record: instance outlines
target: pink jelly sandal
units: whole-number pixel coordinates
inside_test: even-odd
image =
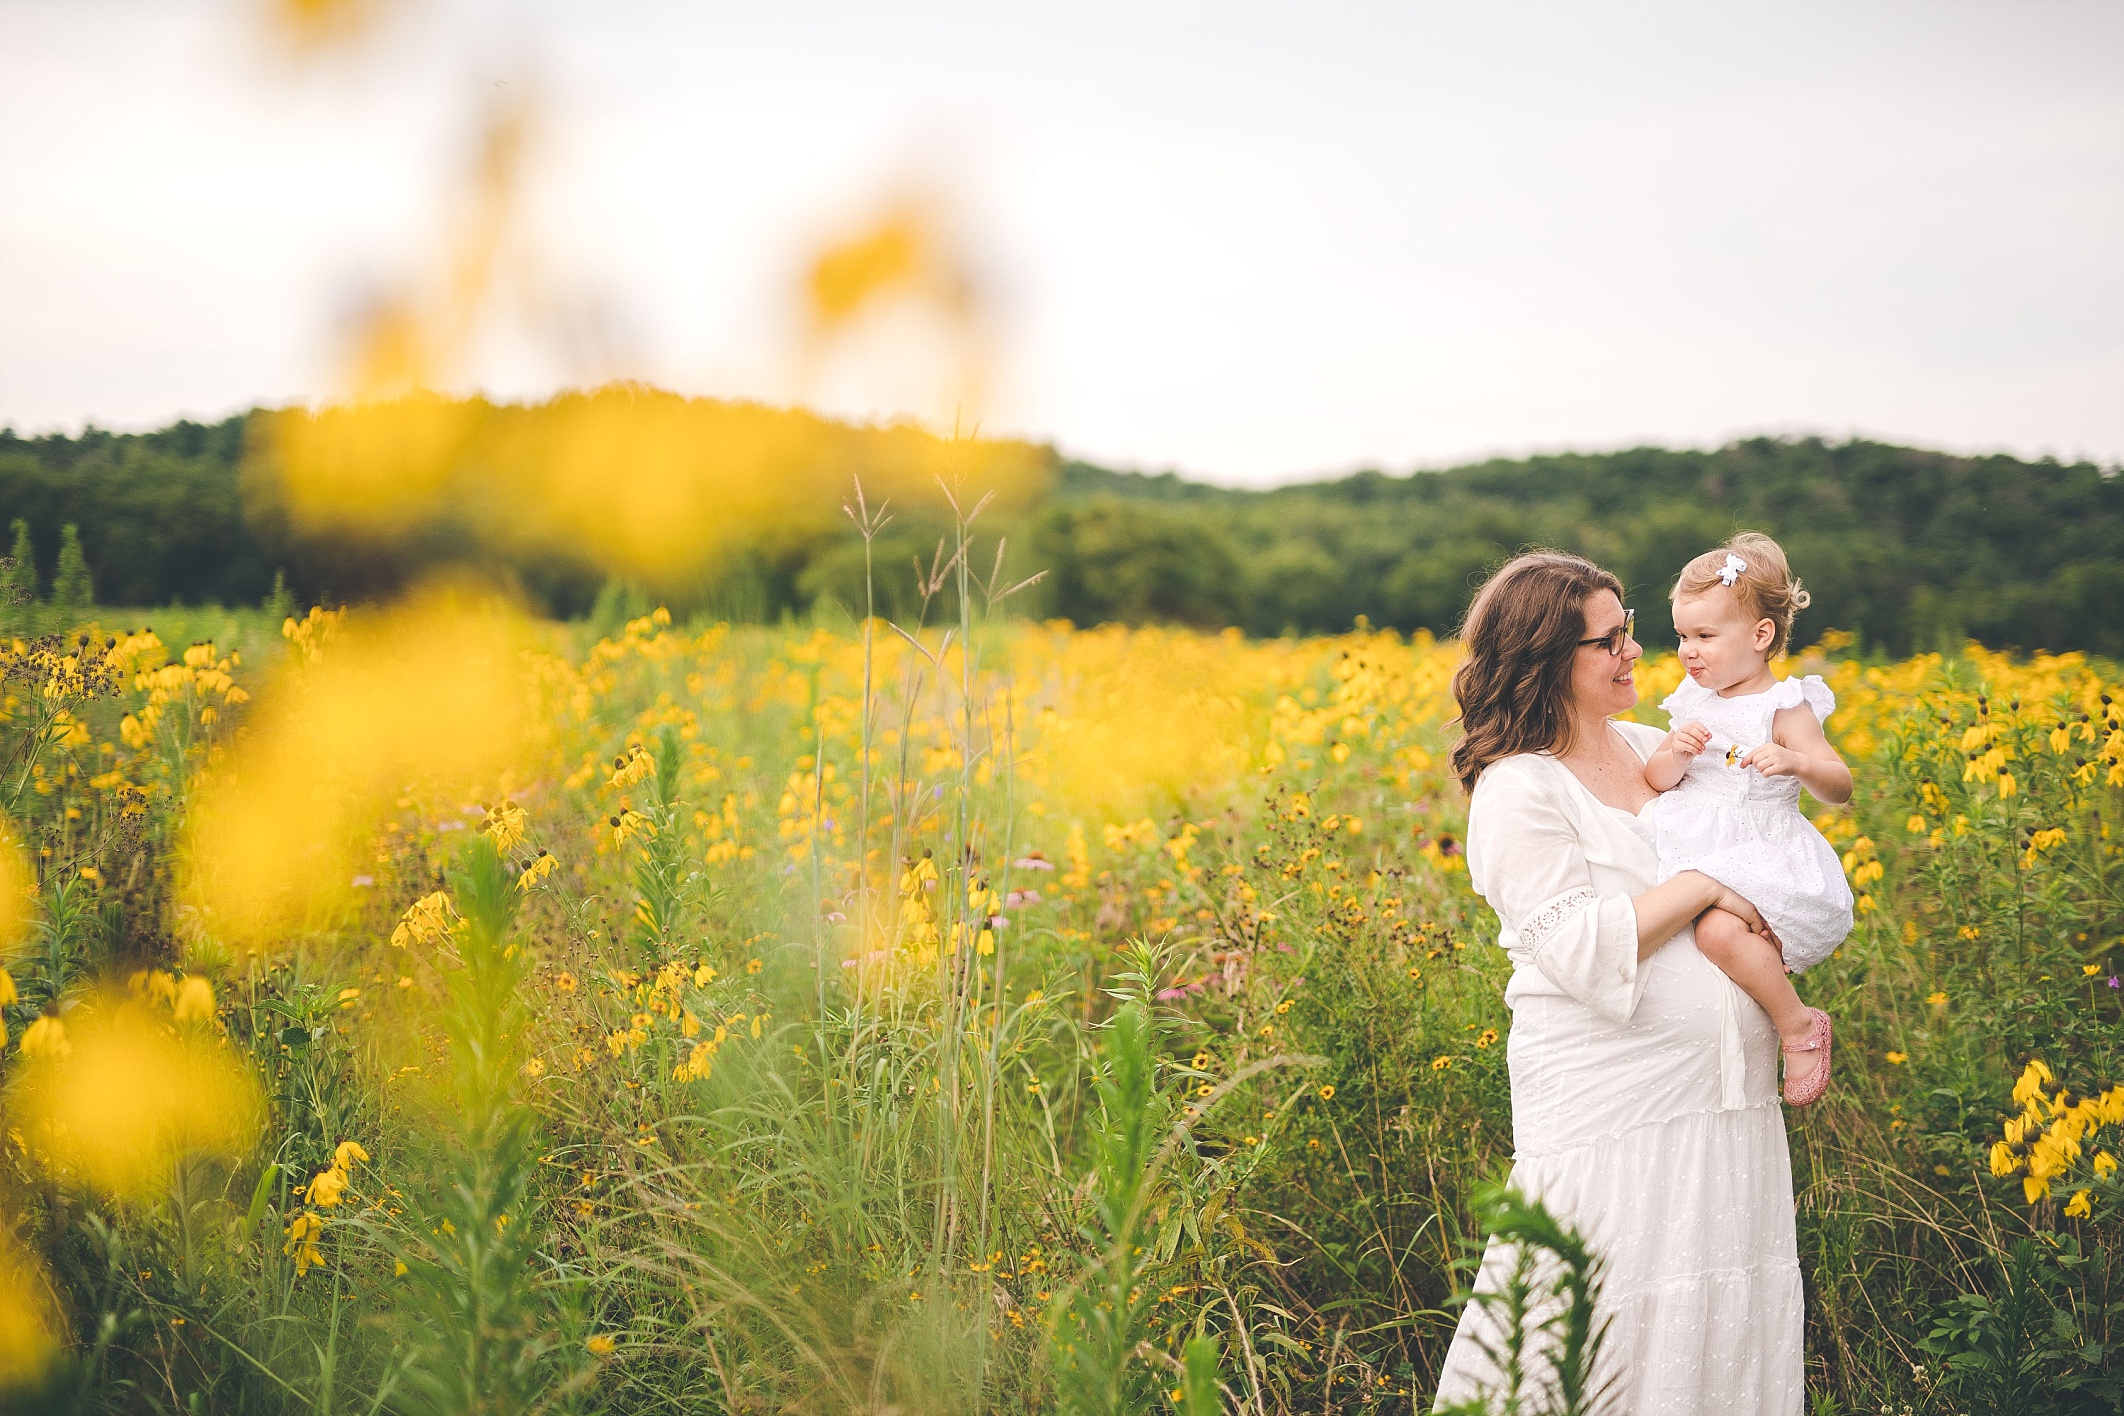
[[[1788,1083],[1784,1090],[1785,1104],[1795,1107],[1803,1107],[1818,1101],[1826,1090],[1829,1078],[1831,1053],[1832,1025],[1830,1017],[1823,1010],[1809,1008],[1813,1024],[1808,1040],[1799,1046],[1782,1048],[1787,1055],[1819,1051],[1819,1064],[1810,1078],[1796,1089]]]

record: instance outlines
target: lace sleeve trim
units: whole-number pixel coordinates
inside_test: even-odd
[[[1597,901],[1599,897],[1592,888],[1581,887],[1558,897],[1524,920],[1517,931],[1517,938],[1521,946],[1531,951],[1537,951],[1546,938],[1580,910]]]

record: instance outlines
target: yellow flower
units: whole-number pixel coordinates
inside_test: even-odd
[[[349,1140],[340,1142],[335,1148],[334,1157],[334,1167],[343,1172],[350,1172],[356,1163],[367,1163],[372,1158],[358,1142]]]
[[[2087,964],[2083,966],[2083,975],[2091,977],[2097,974],[2102,970],[2100,964]]]
[[[517,882],[519,890],[528,891],[553,873],[557,867],[557,860],[548,852],[542,849],[520,874]]]
[[[589,1338],[586,1344],[587,1349],[591,1354],[601,1357],[610,1355],[615,1349],[616,1345],[614,1339],[607,1335],[599,1334]]]
[[[2099,1178],[2107,1178],[2115,1173],[2118,1168],[2118,1163],[2115,1157],[2106,1151],[2096,1153],[2092,1165],[2095,1175]]]
[[[1948,996],[1944,990],[1936,990],[1924,1000],[1928,1005],[1943,1006],[1948,1002]]]
[[[2032,1176],[2026,1176],[2023,1180],[2025,1202],[2032,1205],[2049,1194],[2050,1184],[2049,1179],[2038,1179]]]
[[[573,993],[579,985],[573,973],[563,971],[555,977],[555,986],[558,991],[564,993]]]
[[[312,1179],[307,1188],[307,1196],[310,1203],[323,1207],[337,1206],[341,1201],[348,1182],[347,1173],[335,1167],[321,1172]]]
[[[1498,1035],[1494,1028],[1484,1028],[1477,1038],[1476,1043],[1477,1048],[1486,1048],[1497,1041]]]
[[[1334,1085],[1328,1084],[1322,1086],[1319,1090],[1319,1096],[1323,1101],[1332,1100],[1336,1093],[1336,1089]]]
[[[624,788],[640,782],[653,772],[655,767],[654,758],[638,745],[630,747],[627,753],[614,758],[614,771],[608,780],[608,786],[615,788]]]
[[[2082,1189],[2075,1192],[2063,1211],[2064,1215],[2069,1218],[2087,1218],[2091,1216],[2090,1190]]]
[[[286,1229],[287,1238],[283,1252],[294,1258],[297,1278],[302,1277],[310,1268],[321,1264],[324,1260],[317,1242],[326,1221],[319,1216],[303,1213],[296,1216]]]
[[[1434,1071],[1442,1071],[1448,1069],[1452,1065],[1453,1059],[1450,1055],[1439,1055],[1433,1059],[1431,1066]]]
[[[1889,1051],[1885,1053],[1886,1060],[1892,1064],[1900,1065],[1908,1061],[1907,1054],[1896,1051]]]
[[[2041,1059],[2031,1059],[2026,1065],[2012,1092],[2012,1099],[2016,1104],[2025,1106],[2031,1099],[2042,1095],[2044,1090],[2054,1079],[2052,1072]]]
[[[1922,835],[1927,832],[1927,824],[1925,818],[1921,815],[1913,814],[1907,819],[1906,828],[1910,833]]]
[[[16,1003],[19,998],[15,982],[6,969],[0,967],[0,1006]]]
[[[754,958],[747,961],[746,970],[749,975],[757,975],[762,971],[763,965],[762,959]]]
[[[215,1003],[211,984],[205,979],[196,975],[188,975],[178,987],[173,1010],[174,1019],[179,1022],[211,1021],[215,1014]]]
[[[418,900],[408,908],[391,936],[390,944],[402,948],[411,944],[432,945],[441,943],[448,938],[455,923],[455,911],[447,892],[436,891]]]

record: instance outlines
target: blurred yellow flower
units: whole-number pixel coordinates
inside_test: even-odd
[[[1907,1054],[1896,1051],[1889,1051],[1884,1054],[1886,1059],[1890,1064],[1900,1065],[1906,1063],[1908,1059]]]
[[[56,1016],[45,1015],[34,1020],[25,1031],[21,1042],[20,1051],[24,1057],[63,1058],[72,1051],[65,1026]]]
[[[1924,1000],[1928,1005],[1939,1006],[1945,1005],[1948,1001],[1948,994],[1943,990],[1936,990]]]
[[[616,1344],[613,1338],[601,1334],[590,1337],[586,1344],[587,1350],[592,1354],[600,1357],[610,1355],[615,1349]]]
[[[211,985],[205,978],[195,975],[187,975],[178,986],[173,1008],[173,1016],[177,1022],[210,1022],[215,1017],[215,1002]]]
[[[2089,1190],[2082,1189],[2075,1192],[2063,1211],[2064,1216],[2070,1218],[2089,1218],[2092,1213]]]
[[[340,1142],[334,1149],[334,1167],[344,1172],[350,1172],[356,1163],[365,1163],[371,1160],[370,1154],[357,1142],[348,1140]]]
[[[11,1226],[0,1226],[0,1393],[26,1390],[44,1376],[52,1359],[59,1354],[65,1332],[64,1318],[52,1302],[50,1282],[38,1259],[16,1240]]]
[[[261,1104],[254,1081],[230,1052],[188,1035],[173,1035],[118,994],[106,994],[84,1003],[71,1028],[47,1017],[25,1037],[23,1051],[31,1061],[18,1074],[10,1108],[34,1160],[49,1173],[128,1200],[142,1200],[160,1191],[174,1162],[187,1153],[240,1154],[250,1143],[260,1120]]]
[[[497,852],[506,855],[523,840],[527,827],[527,812],[512,800],[506,800],[487,809],[483,829],[493,840]]]
[[[375,833],[411,785],[439,800],[477,799],[520,761],[528,728],[524,628],[519,617],[492,602],[438,588],[417,595],[395,609],[352,616],[323,653],[309,659],[289,656],[258,696],[242,737],[200,777],[186,805],[176,895],[222,938],[241,948],[276,947],[337,919],[351,898]]]
[[[1322,1100],[1332,1100],[1336,1093],[1336,1087],[1330,1083],[1319,1088],[1318,1094]]]

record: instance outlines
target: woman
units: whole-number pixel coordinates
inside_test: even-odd
[[[1720,906],[1763,928],[1754,906],[1696,871],[1660,884],[1643,762],[1663,733],[1610,716],[1635,708],[1637,645],[1615,576],[1574,556],[1539,551],[1514,559],[1479,591],[1463,631],[1468,657],[1453,680],[1465,730],[1452,761],[1471,797],[1466,850],[1471,882],[1500,917],[1500,943],[1516,966],[1504,998],[1514,1014],[1508,1047],[1515,1144],[1512,1184],[1583,1234],[1604,1261],[1601,1313],[1609,1322],[1600,1371],[1611,1384],[1607,1409],[1636,1416],[1695,1416],[1716,1411],[1798,1416],[1802,1408],[1803,1313],[1788,1152],[1778,1094],[1777,1035],[1766,1014],[1696,950],[1691,921]],[[1496,1378],[1485,1351],[1497,1341],[1490,1304],[1467,1306],[1441,1374],[1439,1405],[1468,1400]],[[1511,1251],[1493,1242],[1476,1287],[1491,1291],[1511,1265]]]

